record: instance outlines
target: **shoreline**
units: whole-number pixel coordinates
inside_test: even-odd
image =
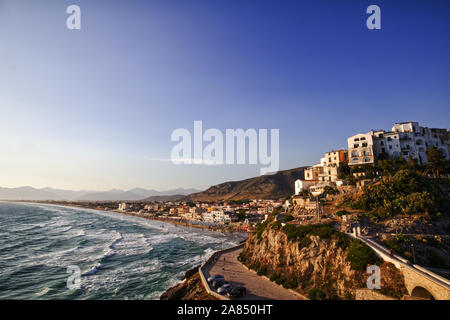
[[[179,295],[180,288],[185,288],[189,279],[189,289],[191,294],[202,299],[212,299],[212,297],[207,294],[200,282],[200,279],[198,275],[198,269],[201,264],[188,267],[184,272],[184,275],[182,279],[177,278],[177,284],[164,288],[164,292],[159,295],[160,296],[154,299],[161,300],[161,297],[167,296],[169,297],[173,294]],[[169,223],[185,227],[194,227],[190,224],[177,221],[166,221],[166,219],[153,219],[149,217],[144,217],[139,215],[126,212],[121,212],[117,210],[107,210],[102,208],[98,208],[86,206],[81,206],[59,203],[53,203],[34,201],[28,201],[0,200],[0,203],[23,204],[29,204],[30,206],[37,205],[45,205],[57,207],[63,207],[75,209],[89,210],[93,210],[106,213],[109,212],[119,213],[128,216],[143,218],[150,220],[158,221],[164,223]],[[229,235],[235,233],[239,233],[243,234],[243,232],[234,231],[224,232],[219,228],[212,228],[209,226],[198,226],[197,229],[201,229],[218,232]],[[239,239],[240,237],[235,240],[241,242],[245,241],[245,238]],[[215,249],[213,254],[223,249]],[[91,212],[91,214],[95,214],[95,212]],[[193,229],[191,232],[195,232]],[[205,261],[201,261],[202,264]]]
[[[226,226],[212,226],[197,224],[192,224],[185,221],[179,221],[171,219],[167,219],[156,217],[144,216],[128,212],[125,212],[114,209],[110,210],[104,208],[84,206],[72,204],[33,201],[7,200],[1,200],[0,202],[11,203],[22,203],[37,204],[52,205],[73,208],[77,208],[93,210],[108,212],[112,212],[128,216],[131,216],[141,218],[148,220],[157,221],[185,227],[192,228],[207,230],[217,232],[224,234],[228,234],[239,233],[248,235],[248,231],[241,230],[234,228]]]

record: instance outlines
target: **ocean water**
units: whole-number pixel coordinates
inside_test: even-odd
[[[245,235],[226,235],[211,231],[177,226],[161,222],[109,212],[49,205],[0,202],[0,299],[157,299],[168,288],[178,283],[187,270],[207,259],[214,251],[238,244]],[[69,289],[67,284],[69,277],[75,275],[67,271],[69,266],[76,266],[81,270],[80,289]]]

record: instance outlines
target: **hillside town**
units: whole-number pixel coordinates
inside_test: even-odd
[[[248,201],[222,201],[202,202],[198,201],[194,202],[179,201],[175,202],[169,201],[165,202],[157,201],[147,203],[139,202],[123,202],[118,204],[117,210],[118,212],[131,214],[147,218],[196,226],[201,227],[227,227],[235,231],[249,231],[257,224],[263,221],[267,216],[273,212],[274,208],[282,206],[282,202],[273,200],[250,200]]]
[[[331,150],[325,153],[320,162],[309,167],[304,170],[304,179],[296,180],[294,186],[295,194],[285,199],[277,199],[269,200],[253,199],[238,201],[181,201],[123,202],[118,204],[117,211],[149,218],[200,226],[210,226],[215,227],[226,226],[234,230],[250,231],[274,212],[279,213],[291,212],[300,213],[308,219],[314,218],[317,211],[323,212],[322,202],[316,201],[311,197],[305,197],[305,194],[317,195],[324,195],[329,188],[338,188],[346,190],[360,189],[379,180],[380,176],[376,173],[369,175],[364,167],[371,167],[380,160],[395,159],[402,159],[422,165],[428,163],[427,150],[431,147],[438,149],[446,159],[450,159],[450,133],[445,129],[430,128],[419,126],[419,122],[403,122],[394,124],[391,131],[379,130],[371,130],[367,133],[355,134],[347,139],[348,149]],[[285,200],[290,200],[291,210],[286,205]]]
[[[431,146],[440,151],[446,160],[450,160],[450,132],[445,129],[431,128],[419,126],[419,122],[403,122],[394,124],[391,131],[380,130],[357,134],[347,138],[348,149],[334,150],[326,153],[320,162],[306,169],[304,179],[300,179],[295,182],[295,195],[294,202],[315,209],[315,203],[305,203],[299,195],[304,191],[310,192],[314,195],[322,194],[326,187],[339,187],[354,183],[359,189],[378,180],[377,174],[368,176],[364,166],[372,166],[380,160],[388,160],[401,159],[412,161],[420,165],[428,164],[427,151]]]
[[[214,191],[212,199],[202,195],[202,201],[190,194],[177,200],[160,200],[62,202],[54,201],[50,203],[108,211],[186,226],[228,233],[236,232],[248,239],[232,250],[223,254],[229,262],[244,275],[237,280],[235,274],[227,274],[222,265],[218,266],[216,256],[211,257],[205,271],[210,275],[219,271],[225,273],[227,278],[242,283],[254,293],[261,289],[257,286],[251,287],[262,280],[253,274],[267,276],[265,284],[276,297],[317,299],[448,299],[448,278],[450,274],[450,224],[448,199],[450,190],[448,175],[450,171],[450,136],[447,130],[419,126],[418,122],[394,123],[391,131],[377,130],[356,134],[347,139],[348,148],[327,151],[317,164],[308,167],[286,170],[268,181],[255,178],[244,180],[245,186],[262,185],[276,186],[279,190],[264,188],[264,196],[251,189],[251,199],[233,198],[226,187],[224,193]],[[198,268],[192,271],[192,278],[167,292],[167,299],[178,297],[188,287],[201,295],[185,295],[190,299],[202,299],[208,296],[209,285],[201,284],[198,275],[204,273]],[[364,269],[367,264],[377,264],[390,275],[378,293],[364,289]],[[322,261],[332,266],[342,279],[329,283],[323,273]],[[283,196],[275,196],[271,199],[265,198],[268,191],[292,190]],[[313,269],[315,282],[311,284],[310,264],[318,264]],[[426,290],[419,289],[422,281],[431,281]],[[287,263],[283,258],[289,255],[296,263]],[[318,247],[323,254],[316,255]]]

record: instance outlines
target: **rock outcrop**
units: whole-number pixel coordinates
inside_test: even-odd
[[[356,289],[367,287],[366,283],[368,275],[365,271],[355,269],[348,257],[350,247],[342,245],[342,239],[332,237],[328,238],[309,234],[300,240],[290,240],[284,231],[271,229],[269,225],[262,233],[253,235],[248,239],[240,258],[242,262],[262,275],[265,275],[283,286],[293,289],[313,299],[354,299]],[[381,293],[387,294],[396,298],[401,298],[406,291],[401,273],[391,264],[378,261],[381,271]],[[336,232],[339,236],[348,237]],[[348,241],[359,241],[346,239]]]
[[[215,298],[209,295],[204,288],[201,282],[198,270],[199,268],[198,266],[194,268],[187,271],[182,282],[173,287],[169,289],[161,295],[160,300],[215,300]]]

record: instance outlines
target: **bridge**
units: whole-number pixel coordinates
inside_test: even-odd
[[[403,258],[395,254],[391,255],[390,250],[381,245],[369,238],[361,235],[355,228],[353,233],[348,234],[351,236],[362,241],[375,251],[375,253],[385,261],[393,263],[402,273],[405,281],[405,285],[409,295],[416,298],[439,300],[450,300],[450,280],[438,275],[427,269],[415,264],[411,264],[409,260]]]

